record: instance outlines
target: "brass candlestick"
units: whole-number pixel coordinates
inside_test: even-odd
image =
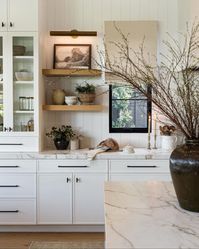
[[[157,136],[158,135],[154,134],[154,145],[153,149],[157,149]]]

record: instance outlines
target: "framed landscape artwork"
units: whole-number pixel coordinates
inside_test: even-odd
[[[54,66],[53,64],[54,69],[91,69],[91,44],[54,44]]]

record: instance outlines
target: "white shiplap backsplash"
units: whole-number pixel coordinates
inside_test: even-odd
[[[160,41],[166,39],[166,31],[176,37],[179,26],[179,18],[182,18],[179,13],[183,7],[180,0],[56,0],[48,0],[48,21],[47,25],[49,30],[69,30],[73,29],[82,30],[95,30],[99,33],[97,37],[83,37],[75,39],[68,37],[48,37],[45,44],[47,57],[46,64],[46,68],[52,68],[53,58],[53,43],[91,43],[93,49],[92,56],[96,58],[97,54],[96,45],[102,50],[103,44],[103,38],[104,22],[109,20],[113,21],[134,20],[153,20],[158,21],[158,37],[159,41],[158,50],[158,54],[165,51]],[[59,112],[49,113],[45,112],[44,116],[45,124],[45,131],[49,130],[53,125],[70,124],[84,135],[84,139],[82,140],[81,147],[94,147],[102,140],[108,137],[113,137],[118,141],[121,147],[129,143],[139,147],[147,147],[147,134],[109,134],[108,127],[108,94],[104,94],[97,98],[97,102],[103,104],[104,108],[103,112],[93,113],[81,113]],[[75,84],[80,83],[86,80],[91,83],[102,85],[104,84],[104,77],[99,78],[87,78],[83,79],[77,78],[49,78],[45,84],[48,89],[46,95],[48,103],[51,101],[49,95],[53,88],[64,88],[68,92],[73,91]],[[51,144],[47,138],[44,146],[47,147]],[[181,27],[184,21],[180,20]],[[186,16],[185,12],[183,12],[183,18]]]

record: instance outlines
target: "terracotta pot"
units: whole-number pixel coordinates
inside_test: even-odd
[[[55,89],[54,91],[53,89],[52,100],[53,104],[58,105],[63,105],[65,101],[65,91],[62,89]]]
[[[96,97],[95,93],[89,94],[91,93],[79,93],[78,96],[80,102],[84,104],[90,104],[94,102],[95,100],[95,95]]]
[[[191,211],[195,212],[199,212],[199,140],[187,140],[185,144],[175,149],[172,153],[170,159],[170,169],[173,182],[175,190],[180,206],[185,209]]]

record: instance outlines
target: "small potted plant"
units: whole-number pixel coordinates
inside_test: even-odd
[[[95,96],[95,89],[96,87],[92,84],[88,84],[90,83],[85,82],[85,84],[81,85],[77,85],[76,87],[76,91],[78,94],[79,101],[83,104],[92,104],[94,102],[96,94]]]
[[[161,147],[163,150],[172,151],[176,146],[177,138],[178,137],[174,135],[174,134],[176,130],[177,129],[173,126],[165,125],[164,126],[160,126],[161,143]]]
[[[54,142],[55,146],[57,149],[58,150],[64,150],[68,148],[70,141],[75,135],[75,134],[71,126],[67,126],[63,125],[62,126],[58,128],[56,127],[52,127],[51,131],[48,133],[46,133],[46,136],[52,138]]]

